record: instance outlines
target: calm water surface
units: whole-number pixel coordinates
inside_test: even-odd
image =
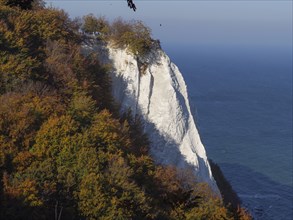
[[[254,214],[255,219],[266,220],[293,220],[292,171],[292,53],[291,48],[269,47],[245,49],[234,47],[222,47],[215,48],[200,46],[178,48],[171,46],[165,48],[172,61],[177,65],[183,74],[188,87],[189,96],[194,117],[209,158],[219,164],[225,175],[242,200],[244,205]]]

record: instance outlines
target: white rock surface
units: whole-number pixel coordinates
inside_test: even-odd
[[[193,118],[191,113],[186,85],[182,75],[176,65],[172,63],[167,55],[160,49],[155,49],[142,61],[149,64],[143,74],[139,72],[139,64],[134,56],[130,54],[124,49],[103,48],[98,49],[104,62],[109,62],[113,65],[112,76],[112,86],[114,98],[121,106],[121,110],[125,111],[130,108],[133,114],[137,114],[143,118],[145,131],[148,135],[151,142],[151,153],[156,162],[163,164],[170,164],[175,165],[180,168],[188,167],[192,167],[200,180],[206,182],[218,193],[218,189],[212,176],[205,149],[202,143]]]

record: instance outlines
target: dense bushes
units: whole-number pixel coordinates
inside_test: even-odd
[[[140,55],[142,56],[146,54],[151,48],[152,42],[150,29],[145,26],[141,21],[138,21],[126,22],[121,19],[117,19],[112,23],[110,31],[110,41],[114,43],[112,44],[117,47],[123,48],[123,47],[127,46],[129,51],[135,55]]]
[[[97,18],[91,14],[90,14],[83,17],[83,24],[81,29],[86,33],[90,34],[95,33],[93,34],[98,34],[102,36],[105,36],[109,34],[110,28],[108,21],[103,17]]]
[[[90,14],[83,17],[83,24],[81,30],[88,34],[94,34],[99,39],[105,40],[113,46],[119,48],[127,48],[129,52],[137,56],[143,56],[149,52],[154,42],[151,37],[151,30],[147,27],[140,21],[125,21],[120,18],[118,18],[111,23],[107,22],[104,17],[97,18]]]
[[[111,86],[106,67],[100,65],[97,54],[92,53],[85,56],[81,52],[80,39],[76,23],[72,22],[63,11],[52,9],[42,9],[27,11],[0,5],[0,58],[0,177],[0,217],[7,219],[57,219],[59,215],[63,219],[228,219],[232,219],[233,215],[205,184],[196,182],[192,173],[174,168],[155,165],[148,153],[148,140],[141,128],[141,123],[138,118],[134,118],[128,113],[119,118],[110,92]],[[150,41],[149,32],[140,22],[126,23],[116,21],[111,25],[116,28],[109,29],[108,39],[119,46],[129,45],[131,52],[144,53]],[[134,45],[129,39],[140,38]]]

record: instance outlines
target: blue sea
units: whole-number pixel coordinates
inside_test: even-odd
[[[168,46],[164,47],[173,62],[178,66],[184,77],[187,84],[192,111],[201,137],[206,149],[208,157],[220,166],[225,176],[239,196],[243,204],[253,215],[258,220],[293,220],[293,214],[292,157],[292,47],[268,46],[259,47],[215,46],[194,46],[183,47]]]

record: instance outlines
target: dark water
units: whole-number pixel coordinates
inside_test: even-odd
[[[292,172],[292,83],[292,48],[270,47],[243,49],[235,47],[210,48],[202,46],[197,46],[182,48],[172,46],[164,48],[173,61],[179,68],[183,74],[188,87],[189,96],[193,113],[203,142],[206,148],[208,157],[220,165],[221,169],[236,191],[247,208],[252,212],[256,219],[265,220],[293,220]]]

